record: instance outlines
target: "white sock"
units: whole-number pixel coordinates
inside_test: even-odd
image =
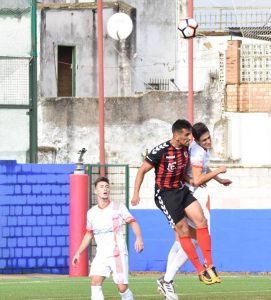
[[[124,293],[120,293],[119,291],[120,296],[121,294],[121,299],[124,300],[132,300],[134,299],[133,294],[129,288],[127,288],[127,289]]]
[[[176,255],[180,248],[180,243],[175,240],[175,241],[172,246],[168,254],[167,263],[167,267],[175,263],[175,259]]]
[[[100,286],[91,286],[91,300],[104,300],[104,296],[102,291],[102,287]]]
[[[166,272],[164,276],[164,280],[168,282],[169,282],[174,279],[175,276],[178,271],[184,264],[188,259],[188,257],[184,250],[182,248],[180,244],[180,242],[175,241],[169,253],[168,258]],[[197,242],[193,238],[193,242],[195,246],[196,248],[197,246]]]

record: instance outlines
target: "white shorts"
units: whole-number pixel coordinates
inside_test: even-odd
[[[95,256],[91,264],[89,276],[94,276],[94,275],[106,277],[108,278],[112,272],[112,275],[113,279],[116,284],[128,284],[128,255],[126,254],[120,253],[120,255],[118,256],[107,257]]]
[[[208,188],[203,188],[199,187],[194,191],[193,195],[198,201],[200,204],[203,210],[204,215],[207,220],[209,230],[210,232],[210,212],[208,206],[209,208],[210,202],[209,204],[210,198],[208,191]],[[188,218],[187,219],[188,223],[192,228],[196,228],[195,224]]]

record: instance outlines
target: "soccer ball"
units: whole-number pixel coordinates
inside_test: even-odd
[[[198,27],[198,24],[195,19],[191,18],[186,18],[181,20],[178,26],[178,31],[179,29],[181,33],[181,37],[187,39],[192,38],[196,36],[196,31]]]

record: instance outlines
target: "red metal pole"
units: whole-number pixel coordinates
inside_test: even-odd
[[[82,276],[88,276],[88,253],[86,249],[81,255],[78,266],[72,266],[72,260],[76,252],[79,247],[84,236],[86,231],[86,219],[88,207],[88,174],[71,174],[70,177],[70,207],[69,230],[69,274],[71,277]]]
[[[193,124],[194,118],[194,106],[193,87],[193,39],[190,39],[188,42],[188,119],[191,124]],[[188,16],[189,18],[193,18],[193,0],[188,0]]]
[[[99,94],[98,93],[99,99],[99,127],[100,147],[100,164],[103,165],[105,164],[105,157],[104,136],[104,75],[103,54],[103,5],[102,0],[98,0],[97,3],[98,26],[98,80],[99,86],[98,90]],[[100,175],[104,177],[104,169],[103,166],[100,170]]]

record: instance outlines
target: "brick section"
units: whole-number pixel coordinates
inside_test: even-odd
[[[226,83],[229,84],[239,84],[240,82],[240,51],[241,41],[239,40],[230,40],[232,41],[228,41],[228,45],[226,53]]]
[[[236,84],[227,85],[226,90],[226,110],[232,112],[271,112],[271,83],[242,83],[238,85]]]
[[[49,164],[45,165],[23,164],[17,164],[16,161],[0,161],[0,274],[29,273],[41,273],[64,274],[68,274],[68,235],[69,231],[68,227],[69,215],[69,174],[73,173],[75,166],[70,164],[68,165],[57,165]]]

